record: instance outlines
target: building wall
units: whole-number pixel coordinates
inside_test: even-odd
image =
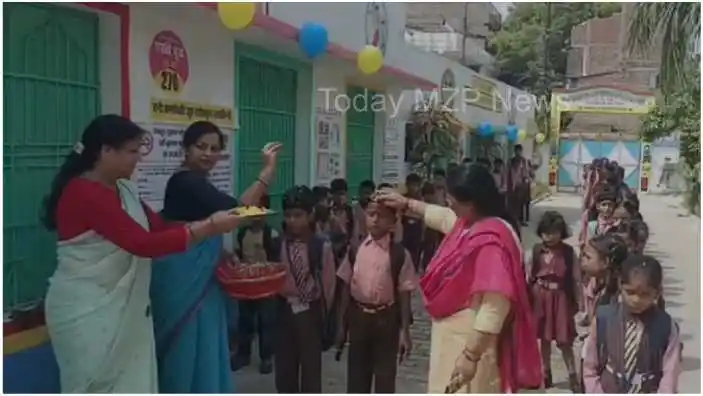
[[[596,18],[585,22],[573,28],[571,36],[572,48],[569,54],[567,65],[567,75],[569,79],[569,88],[576,89],[597,86],[614,86],[633,91],[653,92],[656,87],[661,52],[659,41],[644,53],[631,52],[627,48],[628,37],[627,32],[633,5],[629,3],[622,3],[622,12],[606,18]],[[571,123],[567,129],[567,133],[611,133],[611,126],[621,133],[627,135],[637,135],[640,123],[639,117],[629,116],[590,114],[575,114]]]

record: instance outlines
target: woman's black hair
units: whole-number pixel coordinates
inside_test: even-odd
[[[639,254],[630,256],[622,263],[621,283],[628,283],[632,275],[642,275],[646,277],[648,285],[653,288],[658,290],[661,289],[663,281],[663,269],[661,263],[652,256]]]
[[[42,217],[42,221],[46,228],[51,231],[56,230],[56,212],[58,204],[64,189],[71,180],[94,168],[95,164],[99,160],[103,147],[120,148],[126,143],[142,137],[145,131],[132,121],[122,116],[113,114],[106,114],[94,118],[83,131],[80,142],[66,157],[51,185],[49,194],[45,197]]]
[[[306,186],[294,186],[286,191],[283,196],[282,205],[283,210],[297,209],[301,209],[311,214],[317,202],[317,198],[310,188]]]
[[[196,144],[201,137],[207,134],[214,133],[218,135],[218,139],[221,147],[225,148],[225,136],[217,125],[209,121],[196,121],[186,128],[183,135],[182,144],[185,149]]]
[[[520,235],[520,228],[514,218],[508,212],[505,206],[505,202],[501,197],[493,176],[488,168],[480,164],[475,163],[464,167],[460,167],[452,170],[447,177],[447,186],[449,194],[460,203],[472,203],[481,216],[488,217],[498,217],[509,223],[518,235]]]
[[[629,252],[627,246],[626,241],[618,235],[610,233],[598,235],[589,240],[589,245],[593,247],[600,256],[607,261],[607,267],[608,275],[605,294],[608,296],[613,296],[617,294],[619,286],[620,276],[622,272],[622,265],[628,256]]]
[[[569,228],[563,216],[558,211],[546,211],[538,223],[536,231],[537,235],[559,233],[562,240],[569,238],[570,236]]]

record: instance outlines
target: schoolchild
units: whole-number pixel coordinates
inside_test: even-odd
[[[263,374],[270,374],[273,369],[272,357],[273,359],[275,317],[276,311],[276,297],[269,297],[260,299],[239,301],[239,313],[236,351],[231,360],[232,371],[236,371],[250,364],[251,356],[251,345],[255,336],[258,340],[260,362],[259,371]],[[278,261],[278,233],[267,224],[264,217],[251,219],[250,224],[241,228],[237,234],[237,247],[236,252],[240,261],[244,264],[252,264]],[[260,207],[270,208],[269,197],[265,194],[261,199]]]
[[[654,257],[643,255],[631,255],[623,262],[620,283],[620,298],[611,304],[599,306],[596,312],[595,320],[586,342],[583,374],[586,393],[677,393],[678,381],[681,370],[681,350],[680,337],[677,324],[668,313],[657,304],[662,292],[663,269],[660,263]]]
[[[282,207],[284,212],[284,234],[280,249],[280,259],[287,269],[285,282],[279,299],[277,315],[278,323],[277,328],[278,332],[275,357],[275,382],[278,393],[321,393],[321,355],[328,335],[326,326],[328,315],[333,305],[335,280],[335,260],[330,242],[315,236],[312,214],[316,199],[311,190],[304,186],[297,186],[290,189],[284,194]]]
[[[352,205],[353,213],[353,234],[350,243],[356,246],[364,239],[367,233],[365,219],[365,208],[369,201],[371,196],[376,189],[375,183],[371,180],[365,180],[360,183],[358,190],[358,194],[356,202]]]
[[[555,211],[546,211],[541,219],[536,230],[542,242],[535,244],[525,266],[530,269],[528,278],[533,306],[538,325],[538,335],[541,345],[545,389],[552,387],[551,356],[551,348],[553,341],[560,350],[568,372],[570,388],[575,393],[580,392],[580,380],[577,374],[573,346],[576,335],[574,317],[578,310],[580,269],[578,265],[574,249],[563,241],[569,237],[568,227],[562,215]]]
[[[348,185],[345,179],[337,178],[330,183],[330,190],[332,198],[332,204],[330,212],[330,231],[329,235],[331,240],[335,256],[340,262],[346,251],[354,233],[354,215],[352,207],[349,202],[348,193]]]
[[[402,239],[402,244],[410,254],[414,264],[416,265],[416,270],[420,263],[420,257],[422,250],[422,244],[424,224],[423,219],[411,213],[401,213]],[[406,178],[405,184],[407,189],[405,196],[411,199],[421,200],[422,196],[421,192],[422,180],[420,176],[414,173],[410,173]]]
[[[598,235],[603,234],[613,225],[613,216],[616,206],[616,193],[615,188],[607,184],[600,184],[595,187],[594,195],[595,205],[597,212],[597,219],[588,223],[587,233],[588,239]]]
[[[395,226],[396,212],[392,209],[371,200],[366,209],[366,218],[369,234],[356,250],[351,249],[336,275],[343,281],[338,320],[337,348],[340,353],[347,338],[349,342],[347,362],[347,393],[371,393],[373,383],[375,393],[395,393],[395,383],[398,363],[410,352],[411,344],[409,329],[411,312],[410,295],[416,286],[416,276],[410,255],[401,244],[393,242],[392,232]]]

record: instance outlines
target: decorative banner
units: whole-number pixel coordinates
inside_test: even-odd
[[[219,126],[225,128],[235,129],[235,117],[233,108],[205,104],[188,102],[175,100],[159,99],[151,98],[151,121],[158,123],[170,123],[187,125],[195,121],[204,120],[210,121]]]
[[[182,146],[183,134],[187,125],[155,124],[150,127],[142,125],[146,132],[142,149],[142,157],[133,176],[133,180],[137,186],[140,198],[154,210],[158,211],[162,208],[166,185],[167,181],[180,166],[184,158]],[[229,150],[224,150],[220,160],[210,173],[210,181],[219,189],[229,194],[233,194],[233,159]],[[228,143],[233,133],[232,129],[222,129]]]
[[[182,40],[173,31],[165,30],[156,34],[149,49],[149,65],[151,74],[158,89],[166,93],[175,94],[179,94],[183,89],[189,77],[189,65],[188,54]]]

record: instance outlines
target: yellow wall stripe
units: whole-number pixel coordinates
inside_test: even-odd
[[[3,342],[3,353],[5,356],[38,346],[49,341],[49,335],[46,326],[39,327],[17,333],[4,337]]]

